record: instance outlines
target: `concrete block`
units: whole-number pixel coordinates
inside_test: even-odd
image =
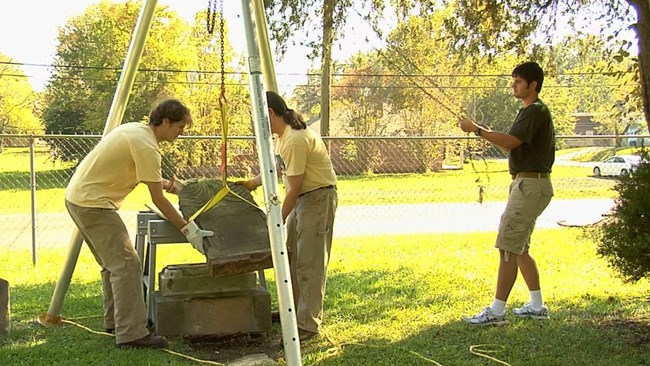
[[[10,330],[10,292],[9,285],[8,281],[0,278],[0,339],[2,339],[9,336]]]
[[[227,292],[209,296],[162,296],[158,291],[155,295],[154,304],[154,321],[156,334],[170,336],[228,336],[244,334],[258,334],[269,333],[271,326],[271,303],[269,291],[259,286],[254,290]]]
[[[205,295],[236,291],[255,290],[257,287],[257,277],[255,273],[246,273],[220,277],[213,277],[210,272],[208,266],[204,263],[199,263],[195,264],[191,264],[171,265],[167,266],[160,272],[159,277],[160,292],[162,296]]]

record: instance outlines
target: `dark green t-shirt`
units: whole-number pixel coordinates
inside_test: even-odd
[[[555,133],[551,115],[547,106],[539,99],[525,108],[521,109],[508,133],[523,141],[521,145],[510,151],[509,158],[509,171],[512,175],[522,172],[550,173],[555,159]]]

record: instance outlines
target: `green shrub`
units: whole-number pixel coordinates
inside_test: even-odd
[[[622,276],[626,282],[635,282],[650,275],[650,164],[647,160],[647,153],[643,153],[646,160],[640,165],[635,174],[623,178],[614,188],[618,193],[613,216],[601,226],[602,231],[599,236],[599,240],[597,252],[607,260]]]

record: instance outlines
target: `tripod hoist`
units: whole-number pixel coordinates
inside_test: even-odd
[[[241,0],[243,30],[246,37],[246,54],[256,146],[260,167],[273,266],[276,282],[285,356],[288,365],[301,365],[300,346],[294,308],[294,303],[280,202],[272,139],[265,93],[266,89],[278,92],[265,18],[263,0]],[[122,121],[141,58],[158,0],[146,0],[143,4],[134,29],[122,71],[119,79],[103,133],[104,135],[119,125]],[[47,326],[62,324],[61,311],[65,295],[68,290],[83,240],[78,230],[75,228],[70,241],[66,261],[58,279],[48,310],[37,319],[40,324]],[[224,74],[222,69],[222,88],[220,98],[222,121],[227,121],[227,102],[225,92]],[[222,156],[221,177],[225,181],[227,167],[225,157],[227,126],[222,130]],[[215,11],[216,4],[209,0],[207,28],[214,27]],[[224,0],[220,0],[222,11]]]

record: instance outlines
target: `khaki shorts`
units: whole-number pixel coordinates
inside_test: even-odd
[[[501,219],[497,238],[495,246],[499,249],[515,254],[520,255],[528,252],[530,244],[530,238],[535,226],[537,217],[541,214],[548,205],[554,193],[552,184],[550,179],[546,178],[517,178],[512,181],[510,187],[508,201],[507,205]]]

